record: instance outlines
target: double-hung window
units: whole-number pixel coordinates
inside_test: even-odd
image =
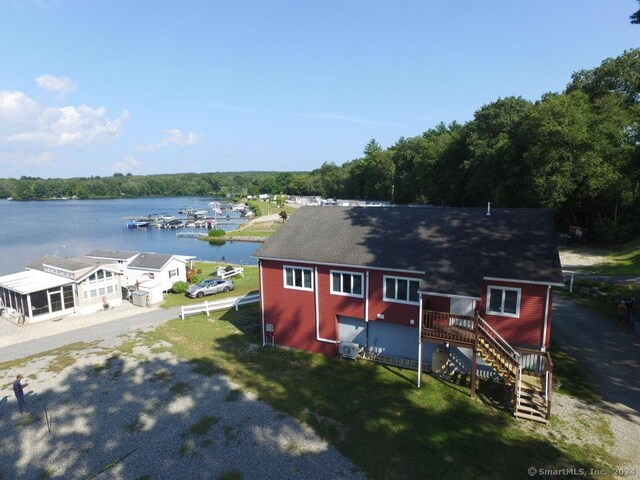
[[[385,301],[402,303],[419,304],[419,296],[418,292],[419,288],[419,280],[407,278],[387,276],[384,276],[384,288],[383,297]]]
[[[285,288],[299,289],[304,290],[313,290],[312,279],[312,268],[284,266],[284,282]]]
[[[350,272],[338,271],[331,271],[331,293],[339,295],[363,297],[363,274]]]
[[[487,290],[487,313],[495,315],[511,317],[519,317],[521,296],[521,289],[517,288],[513,288],[490,286]]]

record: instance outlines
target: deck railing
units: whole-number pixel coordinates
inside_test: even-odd
[[[542,385],[547,408],[546,415],[548,421],[550,418],[553,380],[553,362],[550,353],[527,349],[519,348],[522,360],[522,367],[525,373],[541,377]]]
[[[423,326],[422,335],[426,337],[435,338],[445,341],[473,345],[475,341],[475,335],[474,331],[475,321],[474,317],[469,316],[455,315],[447,313],[425,310],[423,313]]]

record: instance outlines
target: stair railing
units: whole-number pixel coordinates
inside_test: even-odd
[[[518,368],[521,366],[520,355],[505,339],[482,318],[478,315],[476,318],[477,329],[484,335],[485,339],[489,341],[500,350],[500,351],[513,366]]]
[[[551,402],[553,382],[553,364],[550,353],[547,350],[546,355],[546,360],[545,383],[545,394],[547,408],[546,415],[546,419],[550,421],[551,415]]]

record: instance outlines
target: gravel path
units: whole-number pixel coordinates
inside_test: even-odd
[[[168,320],[179,317],[180,308],[163,309],[159,307],[144,308],[135,306],[126,302],[121,306],[107,310],[102,310],[93,314],[69,316],[57,321],[48,321],[18,326],[0,317],[0,363],[61,347],[74,342],[92,342],[98,340],[112,341],[118,337],[134,329],[155,327]]]
[[[611,427],[616,438],[615,452],[629,461],[629,465],[635,468],[640,476],[640,451],[636,442],[640,437],[640,357],[640,338],[618,326],[617,322],[581,305],[561,297],[556,297],[554,307],[553,336],[572,356],[581,361],[590,376],[590,382],[603,399],[603,408],[610,413]]]
[[[95,477],[101,479],[218,479],[226,475],[230,478],[255,479],[365,479],[364,474],[309,428],[240,390],[223,375],[206,376],[195,372],[188,363],[178,361],[168,353],[154,354],[145,346],[134,347],[133,352],[114,357],[102,347],[112,347],[124,340],[120,338],[97,347],[72,354],[75,363],[55,373],[56,359],[42,358],[22,368],[23,373],[31,380],[27,396],[29,415],[18,415],[13,397],[4,396],[0,402],[0,478],[15,479],[52,478],[74,479]],[[15,378],[16,371],[0,372],[0,382],[6,386]]]

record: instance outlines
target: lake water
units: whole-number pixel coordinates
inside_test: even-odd
[[[185,207],[206,211],[212,198],[188,197],[170,197],[166,198],[151,198],[92,200],[14,201],[0,200],[0,275],[21,271],[31,262],[49,253],[65,257],[82,256],[96,249],[111,249],[141,251],[195,256],[202,260],[218,261],[223,257],[229,262],[241,264],[257,264],[251,256],[259,244],[247,242],[229,242],[221,246],[212,246],[208,242],[193,238],[183,238],[176,236],[177,232],[193,231],[206,232],[206,229],[181,229],[175,230],[152,228],[128,229],[124,217],[142,216],[165,213],[181,218],[177,210]],[[226,231],[235,228],[231,226],[222,226]]]

